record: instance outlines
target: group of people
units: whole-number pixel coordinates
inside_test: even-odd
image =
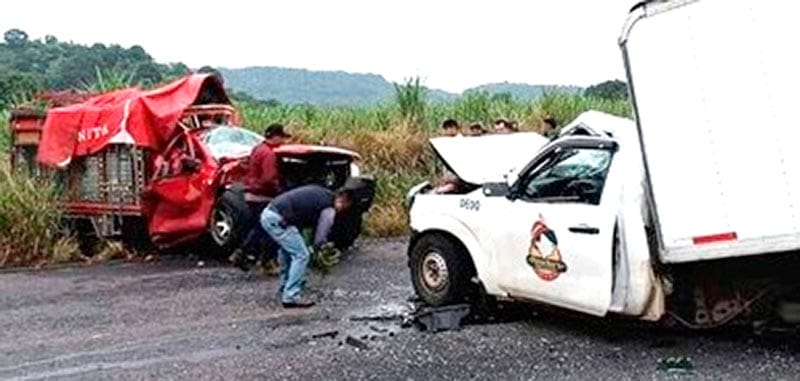
[[[505,134],[519,132],[519,127],[515,121],[503,119],[494,120],[493,126],[495,134]],[[462,129],[458,122],[454,119],[446,119],[441,126],[441,132],[442,136],[453,137],[462,136]],[[469,125],[466,136],[480,136],[490,133],[480,122]],[[548,134],[556,130],[557,124],[553,118],[547,117],[542,120],[542,133]]]
[[[245,193],[268,201],[260,212],[258,221],[246,236],[241,248],[236,250],[229,259],[236,264],[241,264],[247,252],[270,252],[266,248],[259,246],[266,244],[262,238],[270,238],[277,246],[280,280],[279,297],[284,308],[306,308],[315,305],[314,301],[303,295],[305,282],[312,250],[319,250],[328,243],[328,237],[333,227],[336,215],[347,211],[352,205],[352,196],[347,189],[341,189],[335,192],[319,185],[307,185],[287,190],[281,188],[281,181],[277,156],[273,150],[292,139],[281,124],[272,124],[265,129],[264,136],[265,140],[253,149],[248,160],[248,170],[244,179]],[[313,249],[308,247],[301,232],[306,229],[314,229]]]

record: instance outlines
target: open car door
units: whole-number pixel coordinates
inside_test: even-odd
[[[144,196],[148,212],[148,228],[153,242],[160,246],[170,246],[198,237],[207,231],[209,217],[215,202],[214,180],[217,166],[210,154],[206,152],[192,134],[182,132],[172,140],[165,151],[154,160],[154,175]]]

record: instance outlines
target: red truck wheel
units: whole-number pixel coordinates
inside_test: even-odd
[[[241,195],[231,191],[225,191],[218,199],[211,216],[209,223],[209,235],[214,246],[213,251],[220,256],[226,256],[238,247],[247,231],[249,218],[249,208]]]

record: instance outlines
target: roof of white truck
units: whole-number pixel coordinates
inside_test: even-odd
[[[561,136],[566,135],[577,129],[586,129],[597,135],[604,135],[623,141],[627,141],[627,139],[636,137],[636,128],[633,120],[594,110],[589,110],[581,114],[574,120],[564,127],[559,133]]]

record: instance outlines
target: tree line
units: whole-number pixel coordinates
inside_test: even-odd
[[[157,63],[141,46],[136,45],[126,48],[116,44],[106,45],[98,43],[89,46],[60,41],[54,36],[48,35],[41,39],[30,39],[27,33],[19,29],[10,29],[3,34],[3,41],[0,45],[0,108],[7,107],[21,98],[26,98],[44,89],[61,90],[70,89],[89,90],[98,77],[110,73],[123,77],[132,83],[144,85],[153,85],[184,74],[191,70],[181,62],[166,64]]]
[[[18,29],[10,29],[3,34],[3,39],[0,43],[0,110],[30,99],[35,94],[43,90],[59,90],[74,89],[95,92],[133,85],[152,86],[192,71],[181,62],[165,64],[157,63],[139,44],[126,48],[116,44],[105,45],[97,42],[91,46],[59,41],[54,35],[48,35],[40,39],[31,39],[25,31]],[[336,91],[355,91],[369,85],[361,75],[342,73],[332,73],[339,76],[336,82],[346,85],[330,87],[323,91],[298,86],[298,82],[308,84],[307,78],[292,79],[290,74],[296,71],[304,75],[306,71],[272,68],[282,74],[267,84],[231,92],[232,97],[238,101],[268,107],[282,103],[275,99],[262,100],[253,95],[261,92],[268,87],[269,99],[279,93],[274,87],[279,85],[294,91],[316,91],[324,97],[333,97]],[[614,80],[601,83],[583,90],[585,96],[614,100],[627,99],[627,88],[625,82]],[[244,73],[246,78],[242,79],[233,75],[233,70],[221,74],[233,76],[230,82],[255,81],[258,73]],[[213,68],[205,66],[197,70],[201,72],[218,72]],[[387,82],[378,87],[387,87],[384,92],[391,95],[391,85]],[[263,71],[269,68],[254,68],[250,71]],[[372,76],[373,82],[382,77]],[[501,92],[498,96],[512,96]]]

